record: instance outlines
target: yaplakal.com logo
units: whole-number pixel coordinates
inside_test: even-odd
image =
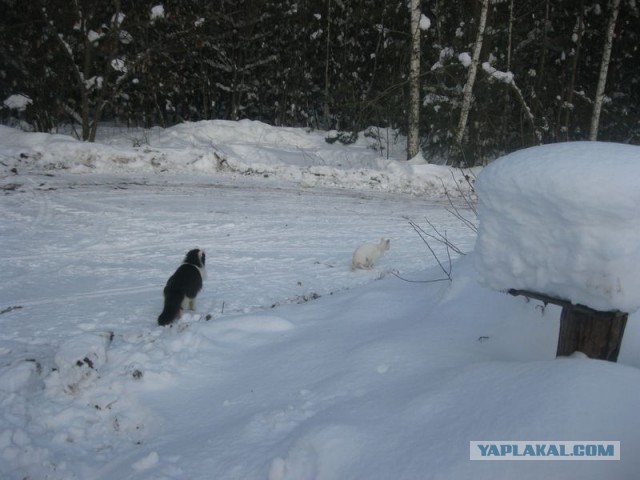
[[[470,460],[620,460],[620,441],[470,441]]]

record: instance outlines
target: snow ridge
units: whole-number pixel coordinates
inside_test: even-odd
[[[285,181],[305,187],[325,187],[410,193],[417,195],[451,195],[472,194],[464,177],[470,173],[442,166],[423,163],[406,162],[404,147],[399,147],[387,130],[375,130],[375,137],[361,133],[355,145],[328,144],[324,132],[311,132],[297,128],[278,128],[256,121],[245,120],[238,122],[216,120],[182,124],[166,129],[155,128],[135,134],[125,130],[112,133],[105,127],[105,136],[96,143],[80,142],[67,135],[29,134],[0,125],[0,140],[4,146],[2,169],[23,172],[120,173],[195,173],[213,175],[253,176],[266,179]]]

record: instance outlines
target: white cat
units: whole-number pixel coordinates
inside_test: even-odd
[[[385,253],[390,247],[390,239],[381,239],[380,244],[364,244],[357,248],[353,254],[352,267],[353,270],[358,269],[370,269],[373,267],[373,263]]]

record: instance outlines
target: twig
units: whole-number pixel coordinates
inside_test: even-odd
[[[449,275],[451,274],[452,270],[452,261],[450,251],[450,245],[453,245],[448,240],[446,236],[446,230],[444,235],[445,241],[446,253],[447,253],[449,268]]]
[[[459,210],[456,206],[451,197],[442,179],[440,179],[444,189],[446,197],[452,209],[447,208],[447,211],[458,219],[462,222],[468,227],[472,230],[477,233],[477,228],[475,224],[462,215]],[[467,197],[463,193],[463,198],[473,213],[477,216],[477,212],[475,208],[471,203]]]
[[[427,232],[414,222],[408,218],[407,220],[414,225],[412,225],[414,229],[418,229],[426,236],[446,245],[447,247],[452,249],[456,253],[460,255],[465,255],[465,253],[456,246],[449,241],[446,235],[442,235],[432,223],[426,217],[425,220],[437,235],[438,236],[434,235]]]
[[[458,255],[465,255],[465,253],[448,239],[446,232],[442,233],[438,230],[434,224],[430,222],[428,218],[425,220],[434,233],[427,232],[408,217],[404,217],[423,241],[442,270],[448,279],[440,279],[431,281],[419,282],[420,283],[430,283],[434,281],[443,281],[447,280],[452,281],[452,264],[451,251],[453,251]],[[441,180],[445,194],[451,208],[445,207],[445,210],[456,218],[473,231],[477,233],[477,227],[472,221],[467,219],[460,211],[453,201],[442,179]],[[447,258],[448,270],[444,265],[429,243],[428,239],[434,240],[444,245],[446,250]],[[470,199],[468,194],[464,192],[451,172],[458,191],[464,200],[468,208],[477,216],[477,212]],[[472,192],[473,186],[467,175],[464,176]]]
[[[0,311],[0,315],[16,310],[24,308],[21,306],[10,306]]]
[[[429,280],[413,280],[407,279],[401,276],[395,272],[392,271],[388,273],[390,273],[399,279],[406,282],[411,283],[433,283],[447,281],[451,281],[451,279],[449,278],[445,278]]]
[[[465,192],[462,191],[462,189],[456,180],[454,175],[452,171],[449,171],[456,185],[458,191],[465,202],[468,208],[473,211],[477,217],[477,212],[475,204],[469,199],[469,195]],[[470,181],[470,176],[473,176],[475,182],[476,177],[474,173],[469,169],[470,175],[466,174],[462,168],[459,169],[468,186],[471,193],[475,193],[475,188],[474,184]]]
[[[449,281],[452,281],[451,274],[451,269],[452,269],[450,256],[449,259],[449,271],[445,268],[440,260],[421,231],[415,224],[415,223],[409,220],[409,223],[423,241],[440,267],[447,277]]]

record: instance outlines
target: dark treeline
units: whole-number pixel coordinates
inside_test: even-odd
[[[75,125],[80,138],[93,141],[99,122],[110,121],[145,127],[206,119],[255,119],[278,125],[341,130],[344,142],[369,125],[396,128],[406,133],[407,125],[410,42],[410,14],[407,0],[165,0],[0,0],[0,101],[17,94],[28,98],[26,110],[2,108],[3,123],[20,121],[37,131],[55,131],[60,125]],[[454,163],[478,164],[505,152],[540,143],[588,139],[609,24],[616,0],[433,0],[421,2],[422,13],[431,25],[422,31],[419,139],[426,158],[449,158]],[[640,144],[640,14],[635,1],[622,0],[616,20],[597,139]],[[472,53],[477,42],[482,3],[489,5],[469,114],[462,138],[457,135]]]

